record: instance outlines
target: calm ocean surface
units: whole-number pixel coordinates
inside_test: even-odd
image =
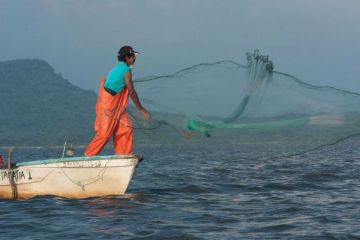
[[[266,159],[257,159],[256,152],[240,146],[216,145],[208,146],[139,146],[137,150],[145,155],[145,159],[138,167],[126,195],[122,197],[83,199],[85,200],[71,200],[54,197],[40,197],[25,201],[8,201],[0,200],[0,239],[169,239],[360,239],[360,138],[352,138],[333,146],[324,147],[318,150],[288,158]],[[15,150],[15,159],[42,159],[61,156],[62,150],[31,150]],[[109,149],[103,154],[110,154]]]

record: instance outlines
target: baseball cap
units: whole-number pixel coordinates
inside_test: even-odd
[[[119,56],[121,57],[132,54],[136,55],[140,53],[134,50],[133,49],[131,46],[124,46],[122,47],[121,47],[118,53]]]

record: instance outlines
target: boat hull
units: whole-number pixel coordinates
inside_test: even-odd
[[[69,158],[21,163],[15,168],[10,170],[4,169],[0,169],[0,198],[5,199],[11,199],[15,198],[22,199],[28,199],[37,196],[52,195],[67,198],[80,198],[97,197],[113,195],[121,195],[125,193],[140,158],[135,155],[124,155],[122,156],[87,157],[81,158]]]

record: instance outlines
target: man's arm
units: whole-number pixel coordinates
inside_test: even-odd
[[[128,87],[129,94],[132,100],[136,106],[138,110],[142,113],[145,118],[150,118],[151,115],[150,114],[141,104],[137,94],[134,87],[132,79],[132,75],[131,71],[128,71],[125,76],[125,82],[127,89]]]

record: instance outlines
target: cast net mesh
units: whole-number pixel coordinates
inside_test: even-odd
[[[190,67],[169,75],[149,77],[135,80],[135,86],[144,104],[154,117],[150,120],[143,120],[133,108],[129,111],[133,119],[133,127],[135,131],[135,143],[186,144],[231,144],[235,146],[248,146],[249,153],[253,150],[265,158],[272,158],[302,154],[326,146],[330,146],[348,138],[360,135],[360,94],[346,91],[327,86],[321,87],[310,85],[288,74],[274,71],[274,67],[268,56],[260,55],[256,49],[253,53],[247,53],[247,64],[243,65],[233,61],[223,61],[212,63],[203,63]],[[244,156],[248,153],[244,151]]]

